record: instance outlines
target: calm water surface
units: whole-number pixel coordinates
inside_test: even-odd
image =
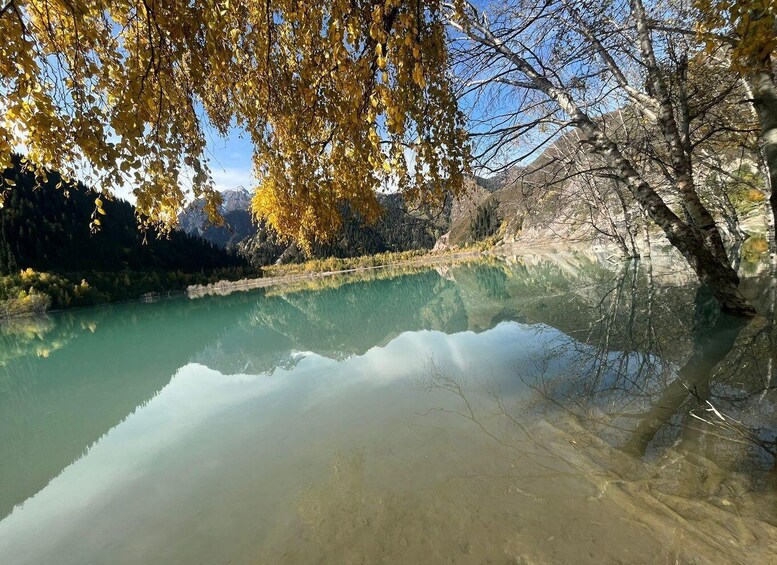
[[[672,562],[769,563],[777,553],[777,425],[775,291],[754,275],[744,285],[763,315],[745,323],[721,315],[705,291],[694,286],[681,266],[667,261],[626,265],[590,257],[570,256],[500,259],[404,272],[387,271],[230,295],[86,309],[0,327],[0,563],[535,563]]]

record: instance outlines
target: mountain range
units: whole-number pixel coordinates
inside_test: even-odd
[[[410,209],[400,194],[381,194],[378,198],[385,212],[375,224],[368,224],[344,206],[342,227],[337,235],[327,242],[314,242],[310,255],[305,254],[295,243],[281,240],[271,227],[262,222],[254,222],[250,210],[251,194],[242,188],[222,192],[223,202],[220,211],[224,220],[223,226],[215,226],[210,223],[203,209],[204,202],[196,199],[179,216],[179,227],[188,234],[198,236],[222,248],[234,250],[255,266],[259,267],[267,264],[298,262],[311,258],[338,257],[354,257],[392,251],[402,251],[432,248],[437,240],[449,227],[452,200],[448,200],[440,209]]]

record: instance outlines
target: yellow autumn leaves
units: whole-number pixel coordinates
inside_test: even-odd
[[[731,47],[730,56],[733,68],[746,75],[764,68],[771,70],[770,58],[777,49],[777,0],[695,0],[695,5],[699,13],[699,32],[706,41],[708,50],[714,50],[723,44]]]
[[[392,185],[402,189],[418,185],[415,196],[428,200],[439,199],[446,189],[459,191],[466,158],[463,122],[447,81],[443,24],[430,11],[431,2],[401,2],[393,1],[356,3],[335,2],[310,8],[303,14],[288,17],[276,26],[276,32],[298,47],[291,58],[279,59],[274,69],[282,77],[273,93],[275,104],[268,131],[257,140],[259,149],[255,155],[255,168],[261,181],[252,205],[255,215],[266,220],[281,233],[304,243],[336,233],[345,206],[367,219],[375,219],[379,212],[375,190]],[[423,135],[440,150],[420,153],[410,141]],[[427,74],[436,90],[426,89]]]
[[[99,216],[102,215],[102,216],[107,215],[102,206],[103,204],[102,198],[98,197],[94,200],[95,206],[94,210],[91,216],[90,229],[93,230],[100,229],[101,223]]]
[[[81,178],[108,193],[121,186],[132,186],[143,221],[172,227],[189,188],[206,200],[206,210],[215,215],[219,201],[206,164],[204,127],[207,123],[223,134],[235,125],[245,130],[255,146],[254,161],[258,183],[252,207],[256,216],[269,222],[282,234],[305,243],[335,234],[345,206],[371,220],[378,215],[376,190],[393,186],[421,200],[441,199],[446,190],[459,191],[467,156],[463,124],[447,75],[444,25],[435,0],[337,0],[315,3],[287,0],[133,2],[126,0],[17,0],[0,15],[0,86],[4,94],[0,106],[0,165],[9,162],[10,151],[24,149],[31,167],[59,169],[66,178]],[[99,226],[102,206],[97,203],[92,223]]]

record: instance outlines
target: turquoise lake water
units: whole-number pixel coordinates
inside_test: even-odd
[[[62,312],[0,326],[0,563],[436,563],[769,562],[777,552],[777,425],[775,292],[756,271],[743,284],[761,314],[748,322],[725,317],[680,265],[669,260],[626,264],[594,256],[560,255],[548,257],[509,257],[415,269],[375,271],[223,296],[188,297]]]

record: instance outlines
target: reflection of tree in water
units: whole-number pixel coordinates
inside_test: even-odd
[[[347,353],[362,352],[380,342],[390,333],[424,328],[421,311],[454,284],[443,279],[434,271],[427,271],[422,273],[403,277],[345,284],[336,288],[293,293],[270,297],[256,306],[251,321],[256,325],[268,325],[286,334],[310,350],[323,351],[327,349],[338,350],[345,344]],[[362,327],[357,336],[353,334],[353,322],[358,320]],[[446,318],[455,319],[456,313],[453,308]]]
[[[376,469],[389,476],[391,467],[407,465],[407,455],[382,461],[366,449],[334,456],[327,479],[302,490],[297,507],[302,529],[279,541],[283,557],[268,555],[269,561],[340,563],[381,562],[563,562],[567,563],[638,562],[761,562],[777,549],[777,529],[760,515],[769,513],[766,505],[758,509],[758,497],[742,482],[728,481],[731,490],[706,499],[701,493],[710,487],[712,467],[674,454],[666,461],[652,463],[634,458],[586,430],[584,421],[570,416],[539,420],[511,406],[498,393],[482,394],[483,390],[439,372],[433,367],[427,381],[432,391],[449,393],[453,402],[432,409],[423,415],[438,442],[415,454],[427,467],[410,462],[423,480],[394,483],[376,478]],[[472,436],[454,431],[448,442],[440,430],[456,430],[457,421],[467,423]],[[430,482],[428,476],[441,477]]]
[[[738,513],[743,521],[749,517],[773,523],[777,520],[774,495],[777,424],[774,387],[769,376],[774,356],[773,318],[750,321],[723,315],[705,288],[695,291],[693,319],[688,321],[654,305],[655,287],[646,288],[646,305],[634,288],[625,299],[620,292],[629,273],[625,273],[598,308],[601,314],[591,326],[589,343],[565,343],[563,354],[569,356],[571,348],[579,362],[560,375],[549,376],[547,368],[563,351],[548,350],[539,355],[536,374],[524,379],[536,391],[533,407],[547,418],[573,423],[589,437],[595,436],[637,457],[641,469],[652,469],[651,488],[674,500],[664,503],[681,515],[698,518],[714,507]],[[651,352],[677,351],[675,344],[667,343],[661,329],[674,322],[692,337],[683,363],[671,363]],[[635,320],[642,318],[642,331],[635,331]],[[613,350],[613,341],[617,341],[620,351]]]
[[[632,283],[631,291],[623,295],[624,280],[636,278],[636,271],[624,273],[596,308],[600,314],[592,323],[585,343],[571,341],[537,353],[537,374],[528,379],[540,398],[537,405],[571,412],[613,443],[640,455],[675,441],[684,429],[681,439],[691,437],[689,430],[705,426],[705,421],[728,439],[719,448],[729,449],[731,441],[745,441],[773,461],[775,423],[763,420],[773,405],[773,395],[766,378],[755,376],[749,368],[766,364],[771,355],[763,318],[752,322],[722,314],[707,290],[700,288],[695,292],[693,318],[687,321],[672,310],[657,308],[654,302],[655,288],[650,284],[645,290],[645,304],[638,288]],[[673,324],[690,336],[687,353],[680,355],[676,343],[668,342],[663,330]],[[547,367],[562,354],[576,360],[563,374],[548,378]],[[747,414],[757,414],[758,426],[748,430],[740,421]],[[759,398],[760,409],[747,399]],[[712,435],[706,433],[703,441],[710,444]]]
[[[426,384],[431,393],[446,393],[453,402],[434,406],[420,416],[448,440],[437,443],[439,466],[448,470],[446,479],[423,489],[382,486],[369,478],[366,450],[334,459],[329,481],[304,490],[298,508],[305,532],[312,533],[310,553],[328,562],[447,560],[458,562],[513,559],[519,562],[607,562],[612,560],[745,563],[768,562],[777,550],[777,503],[774,461],[775,400],[769,362],[773,359],[773,324],[762,318],[749,323],[722,314],[703,289],[672,293],[653,284],[651,272],[633,268],[624,271],[590,300],[590,324],[577,332],[580,342],[543,325],[534,327],[549,334],[545,349],[535,352],[533,371],[519,375],[532,391],[529,397],[503,397],[498,387],[478,378],[462,379],[448,375],[431,365]],[[461,422],[475,437],[474,444],[468,442],[451,422]],[[692,304],[692,315],[684,315],[683,304]],[[290,561],[306,555],[301,547]]]
[[[486,297],[494,299],[503,300],[510,298],[507,288],[508,276],[503,267],[487,264],[480,264],[473,267],[474,275],[476,279],[478,288]]]
[[[746,440],[753,430],[732,432],[731,426],[717,426],[712,430],[692,426],[691,407],[682,405],[664,425],[681,427],[681,432],[662,437],[658,432],[653,437],[657,453],[651,458],[636,456],[628,441],[622,448],[607,441],[615,432],[643,446],[644,437],[630,420],[649,421],[653,413],[616,413],[607,402],[611,390],[603,388],[595,402],[586,404],[587,391],[573,396],[568,386],[563,394],[538,388],[531,405],[522,400],[512,404],[497,392],[489,391],[491,403],[477,402],[478,392],[449,376],[433,371],[430,380],[432,389],[447,391],[460,399],[459,408],[431,410],[469,421],[499,456],[510,462],[506,473],[480,477],[485,480],[510,478],[514,491],[546,500],[547,504],[538,511],[553,513],[556,503],[571,511],[581,504],[606,501],[610,506],[605,517],[614,523],[633,521],[645,524],[656,537],[656,550],[649,560],[749,563],[768,561],[777,549],[777,501],[774,472],[763,465],[774,460],[753,451],[762,447]],[[590,484],[594,493],[583,502],[573,497]],[[661,547],[672,540],[682,547]],[[571,519],[569,527],[586,529]],[[656,407],[667,398],[659,394]],[[600,541],[612,544],[612,539],[604,536]],[[554,501],[550,496],[554,491],[561,497]],[[532,480],[537,473],[545,479]],[[774,413],[773,405],[764,412]],[[579,486],[568,487],[568,480]]]
[[[0,367],[4,367],[17,358],[32,357],[47,357],[53,352],[66,346],[70,340],[85,330],[94,332],[99,320],[102,316],[102,312],[96,311],[87,316],[60,315],[55,322],[50,315],[45,315],[4,320],[0,323]]]

